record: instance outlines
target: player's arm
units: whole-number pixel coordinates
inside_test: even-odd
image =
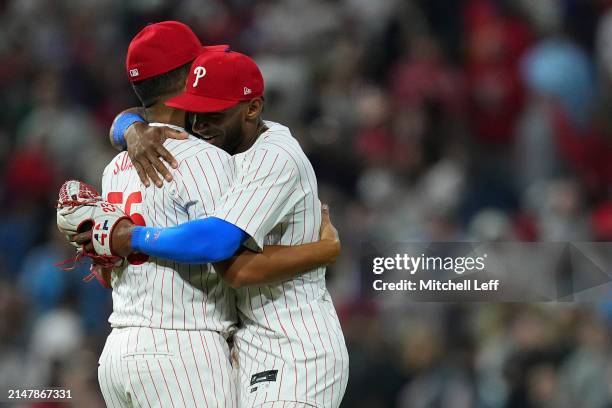
[[[197,264],[222,261],[234,255],[241,245],[248,237],[241,229],[225,221],[215,217],[209,217],[201,219],[193,220],[174,227],[144,227],[133,225],[129,220],[124,220],[117,224],[112,234],[112,252],[119,256],[125,257],[133,253],[144,253],[148,255],[184,263]]]
[[[143,184],[149,186],[151,180],[159,187],[163,186],[159,175],[163,176],[167,181],[172,181],[172,174],[162,161],[160,157],[173,168],[177,168],[177,163],[174,157],[163,145],[166,138],[181,139],[187,139],[187,134],[167,127],[149,126],[146,120],[143,108],[135,107],[126,110],[117,115],[113,122],[109,134],[110,143],[118,150],[127,150],[131,160]]]
[[[115,254],[125,257],[133,252],[141,252],[149,255],[180,262],[196,264],[213,262],[227,282],[234,287],[257,284],[269,284],[287,279],[317,267],[333,263],[340,252],[340,244],[337,231],[329,219],[328,209],[323,206],[320,240],[316,242],[294,246],[265,246],[262,252],[240,251],[241,244],[251,237],[239,228],[219,218],[211,217],[187,222],[175,227],[163,228],[134,226],[129,220],[123,220],[114,228],[112,249]]]
[[[113,250],[118,256],[126,256],[133,252],[141,252],[148,255],[188,263],[218,262],[230,258],[243,244],[257,252],[262,252],[264,236],[304,197],[297,184],[298,174],[297,164],[288,155],[276,152],[268,154],[267,150],[254,151],[249,158],[249,163],[236,170],[239,174],[233,178],[233,183],[221,201],[211,190],[217,184],[204,182],[207,174],[214,174],[219,161],[213,160],[206,155],[199,158],[195,156],[181,162],[177,177],[183,176],[177,190],[180,205],[186,208],[192,220],[174,227],[164,228],[133,226],[123,222],[117,225],[112,234]],[[211,212],[204,209],[205,203],[213,203],[218,200],[215,216],[204,218]],[[220,167],[215,173],[222,172]]]
[[[237,255],[225,261],[215,263],[215,268],[234,289],[249,285],[264,284],[270,284],[286,280],[315,268],[333,263],[339,254],[341,246],[337,230],[331,222],[328,208],[325,204],[322,208],[322,220],[320,234],[320,240],[316,242],[293,246],[265,246],[262,253],[253,252],[243,248]]]
[[[248,240],[250,248],[263,251],[263,237],[303,196],[296,189],[296,164],[287,157],[271,156],[265,173],[258,172],[255,166],[247,166],[247,170],[232,187],[231,192],[226,195],[225,204],[219,211],[225,219],[214,217],[196,219],[174,227],[164,228],[135,226],[128,220],[121,221],[111,229],[112,254],[124,257],[134,252],[139,252],[156,257],[194,264],[223,261],[235,255],[236,251]],[[185,187],[176,194],[185,198],[184,202],[194,219],[202,211],[202,203],[214,202],[215,194],[205,189],[199,177],[194,177],[192,173],[203,165],[201,180],[208,174],[212,174],[216,162],[206,160],[203,156],[201,161],[189,166],[189,161],[183,161],[181,165],[186,167],[178,173],[187,175],[183,181],[195,188],[189,190],[183,182],[179,184]],[[277,262],[281,258],[277,255],[273,260],[272,275],[310,269],[327,263],[328,258],[325,251],[313,251],[308,257],[298,254],[295,264]],[[196,203],[188,192],[196,190],[208,197]],[[266,151],[262,151],[252,159],[258,162],[267,157]],[[237,207],[239,217],[233,217]],[[235,224],[228,220],[232,217],[236,219]],[[208,166],[213,166],[210,171],[204,171]],[[259,208],[268,208],[265,214]]]

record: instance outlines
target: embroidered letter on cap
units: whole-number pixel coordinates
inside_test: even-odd
[[[203,78],[206,74],[206,69],[202,66],[198,66],[194,69],[195,79],[192,86],[195,87],[197,87],[198,83],[200,78]]]

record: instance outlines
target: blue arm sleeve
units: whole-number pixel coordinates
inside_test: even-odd
[[[196,264],[220,261],[231,257],[248,237],[244,231],[227,221],[214,217],[208,217],[187,222],[174,227],[163,228],[134,226],[131,238],[131,244],[134,251],[141,252],[149,255],[184,263]]]
[[[127,150],[127,144],[125,138],[125,132],[133,123],[138,122],[146,123],[145,119],[134,113],[124,112],[119,115],[115,120],[112,133],[113,139],[113,146],[121,150]]]

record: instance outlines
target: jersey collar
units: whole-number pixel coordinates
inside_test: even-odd
[[[184,128],[174,125],[163,123],[157,122],[156,122],[149,123],[149,126],[160,127],[167,127],[177,131],[186,132],[186,131]]]

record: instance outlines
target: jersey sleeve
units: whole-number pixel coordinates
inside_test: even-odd
[[[243,244],[250,249],[257,251],[262,251],[265,236],[289,213],[299,198],[297,186],[299,174],[296,163],[288,154],[272,150],[260,149],[253,152],[236,171],[237,175],[223,201],[224,205],[215,216],[233,224],[247,233],[251,237]]]
[[[203,150],[180,161],[174,175],[175,180],[172,187],[171,195],[175,201],[187,211],[190,219],[195,219],[214,216],[220,208],[223,195],[227,192],[231,181],[231,175],[232,161],[230,155],[222,155],[215,151]]]

